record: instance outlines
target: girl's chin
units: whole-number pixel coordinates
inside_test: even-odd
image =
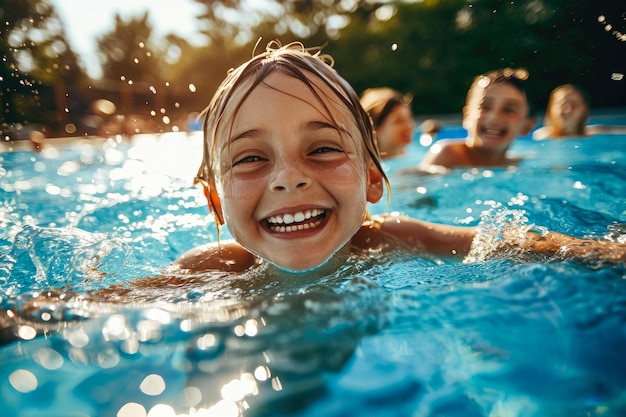
[[[310,262],[310,259],[307,263],[293,262],[278,262],[268,261],[277,268],[285,272],[296,274],[305,273],[317,270],[323,268],[327,264],[328,260],[325,260],[317,262]]]
[[[283,259],[281,260],[267,260],[270,264],[282,271],[294,274],[297,274],[313,272],[323,272],[327,270],[333,270],[345,263],[345,256],[337,251],[332,253],[327,258],[320,257],[295,260],[294,259],[287,261]]]

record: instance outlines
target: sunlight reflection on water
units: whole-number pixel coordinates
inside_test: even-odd
[[[400,256],[379,261],[361,259],[316,282],[267,280],[246,276],[234,281],[219,274],[172,276],[151,287],[151,281],[183,251],[216,239],[215,226],[200,190],[191,185],[202,155],[200,134],[173,133],[160,136],[138,134],[131,142],[118,138],[43,148],[42,153],[18,152],[0,154],[0,225],[0,305],[9,312],[33,319],[50,330],[43,338],[33,322],[25,322],[15,329],[21,341],[0,348],[0,389],[4,411],[22,415],[67,415],[69,411],[94,416],[318,416],[449,415],[476,416],[515,415],[520,417],[588,415],[621,416],[626,409],[626,368],[620,354],[626,349],[624,266],[592,268],[581,263],[534,260],[490,259],[480,252],[472,264]],[[626,173],[616,168],[626,163],[626,143],[600,137],[597,142],[518,143],[514,149],[528,159],[514,169],[461,170],[445,175],[399,175],[400,169],[419,160],[425,149],[415,145],[405,159],[386,163],[393,185],[392,210],[431,221],[474,225],[482,220],[486,235],[496,239],[503,227],[540,225],[573,234],[624,240]],[[127,289],[130,281],[136,284],[123,303],[89,300],[89,292],[113,287]],[[374,213],[388,209],[380,203],[371,209]]]

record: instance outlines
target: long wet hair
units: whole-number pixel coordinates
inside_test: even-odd
[[[219,135],[223,123],[229,123],[252,91],[272,73],[277,71],[297,79],[306,85],[326,111],[329,117],[333,118],[332,113],[310,79],[312,77],[320,81],[334,93],[334,98],[339,100],[351,113],[368,155],[382,175],[389,196],[390,187],[388,179],[382,168],[379,150],[374,137],[372,122],[369,116],[362,108],[358,96],[348,82],[341,77],[332,67],[334,62],[330,56],[321,54],[319,50],[315,51],[305,48],[302,43],[296,42],[282,46],[278,41],[271,41],[264,51],[235,69],[231,69],[217,90],[208,106],[202,113],[204,138],[203,151],[203,159],[195,180],[204,186],[209,205],[219,227],[224,221],[217,213],[215,205],[210,196],[211,190],[216,190],[218,154]],[[236,92],[245,87],[245,90],[236,103],[232,102]]]
[[[370,115],[375,129],[379,128],[386,119],[397,106],[402,105],[410,105],[413,97],[409,94],[404,94],[394,89],[386,87],[379,87],[366,89],[361,95],[360,102],[366,112]]]

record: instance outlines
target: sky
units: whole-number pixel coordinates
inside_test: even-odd
[[[172,33],[185,38],[192,44],[198,45],[203,42],[198,34],[199,26],[196,16],[202,12],[202,6],[193,0],[100,0],[85,2],[85,0],[50,0],[60,18],[65,24],[65,31],[72,48],[90,77],[95,78],[101,78],[101,72],[96,52],[96,38],[113,29],[115,12],[119,13],[123,19],[128,20],[133,17],[141,17],[145,11],[149,11],[149,20],[153,25],[153,33],[159,37]]]

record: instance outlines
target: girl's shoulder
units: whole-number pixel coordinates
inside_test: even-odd
[[[195,272],[208,271],[241,272],[259,264],[259,258],[252,254],[234,240],[224,240],[226,241],[213,242],[194,248],[186,252],[177,259],[172,265],[174,268],[183,269]]]

